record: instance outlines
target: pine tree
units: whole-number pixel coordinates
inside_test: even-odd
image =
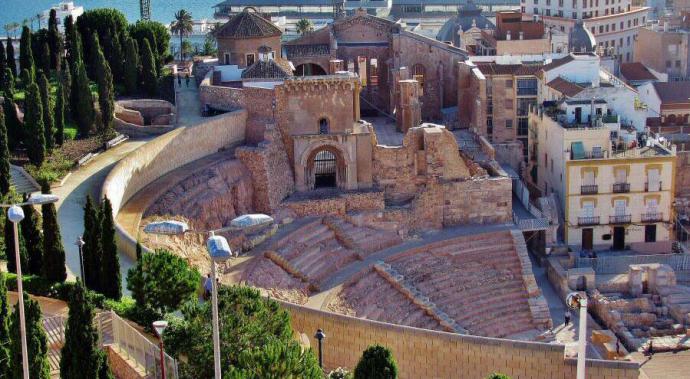
[[[53,70],[60,71],[61,57],[63,49],[63,45],[61,37],[58,28],[58,22],[55,8],[50,10],[48,25],[48,39],[50,54],[50,65]]]
[[[98,88],[98,98],[100,110],[102,130],[98,131],[103,135],[107,135],[112,129],[112,122],[114,115],[114,97],[113,78],[111,69],[105,58],[103,53],[100,49],[96,52],[97,58],[97,70],[99,73],[97,80]]]
[[[93,127],[95,114],[92,95],[90,91],[89,80],[83,62],[79,61],[77,65],[76,75],[73,77],[74,81],[72,92],[72,95],[74,99],[70,105],[76,121],[80,138],[87,138]]]
[[[147,95],[151,96],[155,96],[158,88],[157,79],[156,64],[150,44],[148,40],[144,40],[143,48],[142,46],[141,50],[142,58],[142,78],[144,87]]]
[[[5,255],[7,259],[7,268],[8,272],[16,273],[16,259],[14,237],[14,223],[5,221],[4,229]],[[20,258],[21,262],[21,266],[25,271],[28,266],[28,255],[26,249],[26,245],[23,239],[21,231],[21,223],[16,227],[18,227]]]
[[[65,114],[65,87],[63,84],[62,80],[59,80],[56,91],[56,99],[54,112],[55,118],[54,120],[55,124],[55,141],[58,146],[62,146],[64,142]]]
[[[20,222],[22,235],[26,244],[28,259],[28,267],[25,269],[28,274],[41,275],[43,267],[42,237],[40,231],[40,221],[38,212],[30,205],[24,205],[22,207],[25,216],[23,220]]]
[[[43,109],[39,87],[35,83],[31,83],[26,91],[25,110],[25,115],[24,119],[26,131],[24,140],[27,150],[27,154],[31,163],[39,167],[43,163],[46,154],[45,147],[45,136],[43,118]]]
[[[15,52],[12,38],[8,36],[6,50],[7,67],[10,68],[11,72],[15,75],[17,74],[17,67],[15,57]]]
[[[32,379],[50,379],[50,368],[47,356],[48,351],[47,338],[45,331],[42,324],[42,315],[39,303],[30,298],[26,292],[24,292],[25,315],[26,331],[26,338],[28,350],[29,370],[29,377]],[[22,355],[20,334],[18,305],[16,305],[10,318],[11,356],[11,370],[14,378],[22,378]]]
[[[71,292],[69,300],[69,314],[65,331],[64,344],[61,351],[60,370],[60,378],[65,379],[97,378],[101,363],[98,346],[98,335],[92,321],[94,317],[94,307],[82,282],[78,281]]]
[[[5,275],[0,271],[0,378],[11,378],[10,363],[10,336],[8,327],[9,315],[9,307],[7,301],[7,291]]]
[[[43,227],[43,276],[48,280],[54,282],[64,282],[67,277],[65,257],[65,253],[61,237],[57,216],[56,208],[54,203],[42,205]],[[46,193],[50,191],[43,191]]]
[[[5,78],[6,74],[7,63],[5,47],[1,40],[0,43],[0,87],[1,85],[0,90],[4,92],[4,83],[6,82]]]
[[[23,141],[24,128],[18,117],[18,113],[17,108],[14,102],[11,98],[5,98],[3,105],[3,110],[6,128],[8,133],[8,143],[10,151],[16,150],[19,146],[21,141]]]
[[[101,226],[99,211],[94,205],[90,196],[87,196],[86,203],[84,209],[84,233],[83,233],[85,244],[83,247],[83,254],[85,277],[85,284],[87,288],[95,291],[100,292],[101,256],[101,234],[100,230]]]
[[[15,81],[14,76],[9,68],[5,68],[5,72],[2,78],[2,82],[0,82],[0,90],[5,94],[4,98],[13,98],[15,90]]]
[[[128,38],[126,45],[126,49],[124,69],[124,84],[127,95],[132,95],[137,92],[139,68],[139,54],[136,40],[133,38]]]
[[[115,231],[112,206],[107,196],[103,201],[101,212],[101,244],[102,250],[100,284],[101,292],[107,297],[118,301],[122,297],[121,286],[121,279],[119,258],[115,241]]]
[[[44,131],[45,147],[47,152],[51,151],[54,146],[54,131],[53,108],[51,102],[50,84],[44,73],[40,71],[37,75],[38,83],[41,96],[42,110],[44,125]]]
[[[34,72],[34,59],[32,51],[31,32],[28,26],[23,26],[20,43],[20,68],[22,71],[27,69],[33,79]],[[22,83],[23,86],[28,86],[28,83]]]
[[[4,120],[4,114],[0,112],[0,196],[3,196],[9,193],[10,189],[10,157],[8,145],[7,131]]]

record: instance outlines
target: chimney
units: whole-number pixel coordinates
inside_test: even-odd
[[[519,40],[523,40],[524,35],[523,31],[520,31],[519,34]]]
[[[512,32],[508,31],[506,33],[506,40],[510,41],[511,39],[511,33]]]

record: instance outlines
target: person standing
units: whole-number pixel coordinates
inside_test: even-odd
[[[213,287],[213,282],[211,278],[211,274],[207,274],[207,277],[204,284],[204,300],[208,300],[211,296],[212,291]]]
[[[190,80],[190,76],[187,72],[185,79],[187,89],[189,86]]]
[[[571,314],[569,309],[566,309],[565,316],[564,314],[565,322],[565,326],[568,326],[570,323],[571,318]]]

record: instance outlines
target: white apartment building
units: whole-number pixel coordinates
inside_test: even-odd
[[[649,7],[633,7],[630,0],[521,0],[521,12],[541,17],[546,25],[556,27],[569,34],[578,19],[582,19],[586,28],[590,30],[595,37],[599,55],[614,56],[621,62],[632,62],[634,58],[634,42],[639,29],[646,23]]]

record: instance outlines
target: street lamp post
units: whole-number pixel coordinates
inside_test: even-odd
[[[7,215],[9,221],[13,223],[13,230],[16,268],[20,330],[22,357],[23,375],[23,379],[29,379],[28,349],[27,344],[24,306],[23,291],[23,283],[21,267],[21,261],[19,245],[18,223],[22,221],[25,216],[21,206],[24,205],[39,205],[57,202],[59,198],[53,195],[48,195],[41,194],[30,197],[25,203],[15,204],[0,204],[0,208],[8,208]]]
[[[585,379],[586,354],[587,336],[587,299],[584,293],[573,292],[568,295],[566,299],[566,305],[573,310],[579,309],[579,319],[578,342],[577,369],[576,379]]]
[[[84,241],[82,236],[78,236],[76,241],[75,244],[78,248],[79,257],[80,263],[80,271],[81,279],[82,283],[85,283],[84,262],[83,264],[83,246],[85,245],[85,241]]]
[[[168,325],[168,322],[164,320],[154,321],[152,325],[159,339],[160,364],[161,375],[161,379],[166,379],[165,368],[165,358],[164,351],[163,334]]]
[[[232,252],[225,237],[214,235],[215,230],[207,231],[192,231],[185,222],[171,220],[150,223],[144,228],[144,232],[149,234],[176,235],[182,235],[189,232],[197,234],[208,234],[208,238],[206,244],[209,255],[211,259],[212,287],[212,314],[214,361],[214,379],[221,379],[220,345],[219,328],[218,301],[218,290],[216,264],[225,262],[232,257]]]
[[[326,338],[326,336],[322,329],[318,328],[314,337],[318,340],[319,361],[319,364],[322,370],[323,368],[323,359],[322,344],[322,340]]]

